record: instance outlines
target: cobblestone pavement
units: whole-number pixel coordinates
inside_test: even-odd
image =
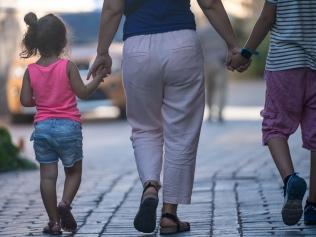
[[[207,123],[203,125],[197,162],[196,177],[192,201],[192,205],[179,207],[179,216],[192,223],[192,231],[178,236],[223,236],[227,237],[244,236],[316,236],[316,227],[305,227],[302,221],[292,227],[285,226],[282,222],[280,212],[282,204],[282,182],[278,175],[266,148],[261,146],[260,121],[229,121],[221,125]],[[138,207],[141,192],[141,188],[133,158],[129,137],[130,130],[127,124],[123,122],[114,122],[102,123],[84,123],[85,154],[84,165],[84,173],[80,190],[73,204],[73,211],[78,221],[79,227],[75,237],[122,236],[144,236],[133,229],[133,219]],[[42,236],[41,231],[47,220],[40,197],[39,188],[39,171],[13,172],[0,175],[0,236]],[[304,177],[308,179],[309,153],[301,148],[301,142],[298,135],[291,139],[294,160],[297,170]],[[31,127],[15,127],[12,132],[29,134]],[[59,179],[58,192],[60,196],[63,180],[62,167],[60,167],[61,178]],[[157,229],[153,234],[148,236],[160,236]]]

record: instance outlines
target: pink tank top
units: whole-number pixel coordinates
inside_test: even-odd
[[[80,118],[81,116],[79,111],[77,107],[76,98],[71,86],[70,81],[67,74],[67,70],[68,60],[64,59],[61,59],[47,66],[43,66],[36,64],[31,64],[28,66],[28,70],[30,81],[31,86],[35,100],[37,112],[34,119],[35,122],[43,121],[43,120],[55,118],[61,118],[70,119],[76,121],[81,122]]]

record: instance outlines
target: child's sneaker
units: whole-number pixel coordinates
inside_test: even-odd
[[[45,228],[44,226],[43,233],[51,235],[61,235],[62,233],[60,224],[57,222],[50,221],[47,225]]]
[[[287,184],[284,188],[284,204],[282,210],[282,214],[283,222],[287,225],[294,225],[299,222],[303,212],[302,207],[302,202],[306,189],[307,186],[305,180],[297,175],[295,172],[288,180]]]
[[[77,224],[71,212],[71,206],[67,203],[63,201],[58,204],[58,212],[60,216],[61,220],[61,226],[64,231],[71,232],[75,232],[77,228]]]
[[[316,205],[311,203],[308,201],[306,201],[306,204],[304,210],[304,221],[305,225],[316,225]]]

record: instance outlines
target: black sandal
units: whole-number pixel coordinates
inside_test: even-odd
[[[171,220],[176,223],[176,226],[164,227],[160,226],[160,235],[168,235],[180,233],[190,231],[190,223],[186,222],[181,222],[177,216],[169,213],[164,213],[163,215],[162,213],[161,219],[164,218],[166,218]],[[186,225],[181,225],[181,223],[183,223]]]
[[[150,233],[154,231],[156,227],[156,211],[158,204],[159,200],[158,196],[159,186],[152,182],[149,182],[144,185],[144,189],[143,192],[139,209],[137,215],[135,216],[134,223],[134,227],[139,231],[145,233]],[[157,195],[151,195],[149,194],[144,197],[144,194],[149,187],[153,187],[157,191]]]

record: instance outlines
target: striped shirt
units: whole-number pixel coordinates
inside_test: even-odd
[[[271,31],[270,42],[270,46],[266,66],[266,70],[271,71],[278,71],[306,67],[316,70],[316,0],[266,0],[269,2],[276,5],[276,21]]]

